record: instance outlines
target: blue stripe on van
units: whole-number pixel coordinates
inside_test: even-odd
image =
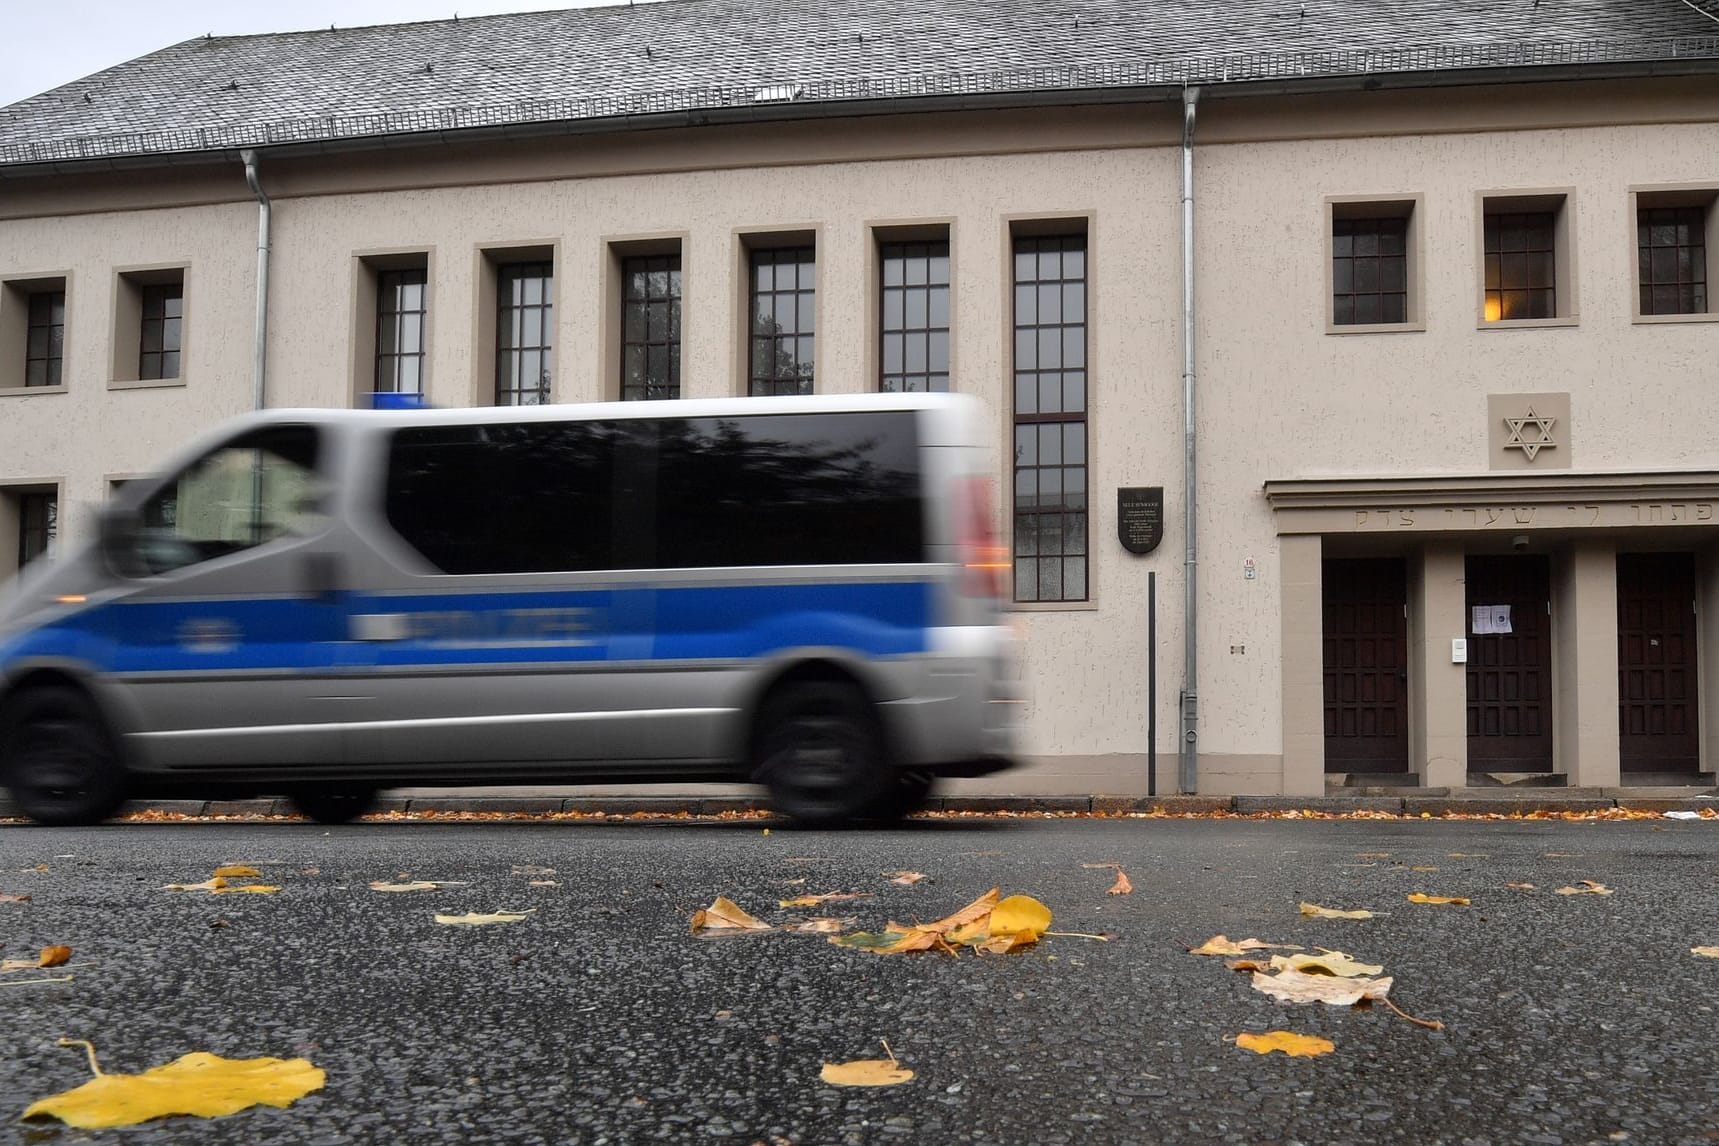
[[[668,587],[587,591],[530,591],[472,594],[345,594],[338,604],[304,598],[112,603],[77,611],[60,622],[20,634],[0,650],[0,665],[22,657],[72,657],[114,673],[357,669],[375,667],[758,658],[788,647],[836,647],[872,658],[926,652],[935,585],[919,581]],[[349,639],[348,616],[402,617],[406,639],[363,641]]]

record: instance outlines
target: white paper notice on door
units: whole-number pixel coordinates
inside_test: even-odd
[[[1484,634],[1507,634],[1513,632],[1511,620],[1511,606],[1507,604],[1501,605],[1477,605],[1471,607],[1471,632],[1477,635]]]

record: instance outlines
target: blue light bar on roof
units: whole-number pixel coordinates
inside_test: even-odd
[[[400,410],[429,408],[429,404],[421,393],[401,392],[373,392],[370,396],[372,410]]]

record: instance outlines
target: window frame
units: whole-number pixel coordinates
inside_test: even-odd
[[[379,383],[380,318],[381,293],[384,276],[401,271],[420,271],[424,276],[424,295],[420,329],[421,349],[418,396],[430,394],[434,338],[436,325],[437,279],[436,254],[434,247],[354,251],[350,322],[350,402],[360,409],[371,405]]]
[[[811,284],[809,290],[796,283],[794,293],[809,293],[811,297],[811,328],[808,335],[797,330],[792,334],[767,336],[773,339],[811,337],[811,376],[805,379],[804,393],[818,393],[817,379],[821,372],[823,340],[818,337],[818,330],[823,324],[820,256],[822,245],[820,233],[815,228],[784,227],[771,230],[751,229],[737,233],[736,277],[739,288],[735,294],[737,336],[735,358],[738,396],[774,396],[780,391],[754,391],[754,327],[757,313],[756,268],[755,256],[793,249],[810,250]]]
[[[495,347],[492,357],[492,405],[500,407],[548,406],[554,402],[555,359],[554,354],[556,314],[556,267],[553,258],[509,258],[495,261],[493,274],[494,298],[491,319]],[[538,312],[539,342],[504,346],[501,334],[504,318],[514,311],[519,311],[523,330],[524,315],[533,310]],[[533,388],[504,386],[503,355],[517,355],[515,375],[522,370],[528,354],[539,354],[541,385]],[[542,279],[541,300],[535,303],[527,301],[514,306],[504,294],[504,285],[514,273],[533,270],[542,272],[529,275],[520,273],[519,278]],[[537,402],[503,401],[504,393],[522,396],[528,393],[540,394]]]
[[[1705,182],[1630,186],[1628,215],[1630,268],[1631,314],[1632,323],[1641,325],[1712,322],[1719,321],[1719,300],[1714,297],[1715,273],[1719,271],[1719,257],[1715,253],[1715,243],[1719,241],[1719,184]],[[1640,304],[1641,285],[1637,234],[1641,209],[1659,207],[1699,207],[1704,209],[1707,286],[1707,310],[1703,312],[1660,314],[1643,313]]]
[[[66,392],[66,370],[70,359],[72,303],[71,274],[67,273],[14,275],[0,278],[0,395],[40,395]],[[34,326],[32,319],[35,299],[43,295],[61,295],[61,349],[57,360],[60,366],[59,380],[45,384],[30,384],[29,379],[29,338]]]
[[[1473,241],[1475,254],[1476,314],[1477,330],[1530,329],[1577,326],[1580,320],[1578,259],[1575,244],[1577,202],[1574,187],[1476,192]],[[1548,318],[1488,319],[1487,315],[1487,263],[1486,230],[1489,217],[1539,213],[1552,213],[1552,234],[1554,313]]]
[[[948,392],[954,390],[954,249],[948,226],[872,228],[870,280],[871,342],[869,385],[878,392],[895,393]],[[890,283],[890,268],[898,250],[903,260],[925,260],[926,281],[913,283],[905,264],[901,283]],[[910,294],[923,290],[927,311],[919,325],[908,324],[906,313]],[[926,356],[922,370],[906,369],[906,355],[910,339],[922,339]],[[893,336],[903,338],[901,369],[889,371],[889,339]],[[931,315],[933,298],[940,287],[943,300],[943,325],[934,324]],[[901,323],[890,327],[890,297],[897,292],[901,298]],[[921,380],[924,386],[892,388],[886,384],[890,379]],[[932,358],[939,333],[944,351],[940,370]],[[942,264],[942,280],[934,281],[938,259]],[[939,389],[931,384],[940,376],[943,383]]]
[[[616,337],[618,349],[617,369],[613,375],[619,401],[679,399],[683,395],[684,371],[685,270],[681,249],[677,244],[673,250],[616,250],[618,299]],[[629,353],[634,347],[638,347],[644,359],[639,393],[628,382]],[[669,329],[662,339],[652,339],[649,329],[654,306],[667,308]],[[659,387],[651,379],[649,367],[653,349],[660,350],[667,364],[668,380]],[[633,264],[642,263],[647,282],[644,298],[633,298],[629,292]],[[661,297],[654,297],[648,279],[660,269],[669,273],[670,290]],[[638,339],[629,337],[629,314],[635,305],[643,308],[643,328]],[[653,388],[666,389],[671,392],[652,394]],[[668,264],[660,268],[653,266],[659,263]]]
[[[21,569],[30,561],[49,552],[57,541],[60,492],[58,485],[37,485],[7,489],[11,497],[17,526],[14,551],[15,569]],[[44,503],[47,511],[39,526],[31,524],[31,507]],[[39,546],[32,550],[31,543],[32,534],[39,534]]]
[[[118,268],[116,272],[112,319],[111,368],[108,389],[134,389],[180,387],[186,385],[189,377],[192,353],[190,340],[194,318],[191,306],[191,268],[188,263]],[[144,293],[145,287],[177,286],[180,305],[178,324],[178,372],[173,376],[145,377],[143,368],[144,348]]]
[[[1098,608],[1093,541],[1097,514],[1093,503],[1095,378],[1094,359],[1095,298],[1094,221],[1090,214],[1052,217],[1035,216],[1004,219],[1003,252],[1006,273],[1002,276],[1003,306],[1008,319],[1003,326],[1003,361],[1008,364],[1008,395],[1003,410],[1004,449],[1013,460],[1020,426],[1054,424],[1081,424],[1084,455],[1084,552],[1076,555],[1058,551],[1061,558],[1080,556],[1083,560],[1084,596],[1022,599],[1015,573],[1020,559],[1017,504],[1018,466],[1012,459],[1007,471],[1007,485],[998,501],[1008,526],[1000,532],[1008,538],[1011,574],[1011,608],[1020,611],[1078,611]],[[1016,257],[1021,240],[1081,238],[1084,245],[1084,326],[1083,349],[1085,384],[1083,406],[1079,417],[1040,417],[1035,411],[1024,423],[1018,407],[1017,306]],[[1046,468],[1035,462],[1034,470]]]
[[[1324,303],[1325,333],[1335,335],[1394,333],[1417,333],[1426,331],[1423,237],[1425,210],[1425,195],[1418,193],[1390,195],[1329,195],[1323,199]],[[1335,233],[1338,220],[1375,219],[1400,218],[1405,219],[1405,319],[1401,322],[1377,323],[1340,323],[1336,321]]]

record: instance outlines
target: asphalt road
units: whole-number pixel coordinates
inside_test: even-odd
[[[1712,1143],[1719,1140],[1719,962],[1689,952],[1719,942],[1719,822],[1027,821],[914,823],[892,831],[812,833],[749,824],[601,825],[116,826],[92,830],[0,829],[0,892],[32,899],[0,905],[0,956],[23,957],[50,943],[72,946],[71,984],[0,986],[0,1104],[11,1111],[89,1078],[82,1053],[54,1045],[60,1036],[93,1040],[108,1072],[139,1071],[197,1049],[234,1057],[304,1055],[327,1071],[327,1086],[284,1110],[258,1108],[220,1120],[173,1119],[118,1133],[0,1121],[0,1141],[167,1143],[901,1142]],[[1012,956],[881,955],[837,948],[818,935],[771,933],[712,940],[689,934],[690,914],[722,894],[769,921],[841,913],[866,926],[943,917],[992,887],[1036,896],[1054,911],[1053,930],[1115,935],[1109,942],[1057,935]],[[1393,1000],[1444,1030],[1418,1027],[1386,1010],[1279,1003],[1250,988],[1248,977],[1184,949],[1217,934],[1340,949],[1394,976]],[[823,1062],[882,1056],[881,1038],[917,1077],[892,1089],[838,1089],[819,1081]],[[229,862],[251,862],[284,889],[276,896],[166,891]],[[1320,1058],[1253,1055],[1229,1040],[1271,1028],[1325,1036],[1336,1049]],[[471,929],[435,924],[434,913],[535,908],[524,922]],[[779,909],[779,898],[838,890],[874,895],[817,909]],[[382,894],[367,884],[401,878],[470,881],[431,892]],[[1302,919],[1301,900],[1380,913],[1366,921]],[[1468,908],[1408,903],[1413,891],[1471,897]],[[1115,875],[1097,863],[1121,863],[1133,894],[1106,895]],[[1554,895],[1587,879],[1616,894]],[[883,875],[905,868],[929,878],[899,887]],[[8,972],[0,982],[60,973]]]

